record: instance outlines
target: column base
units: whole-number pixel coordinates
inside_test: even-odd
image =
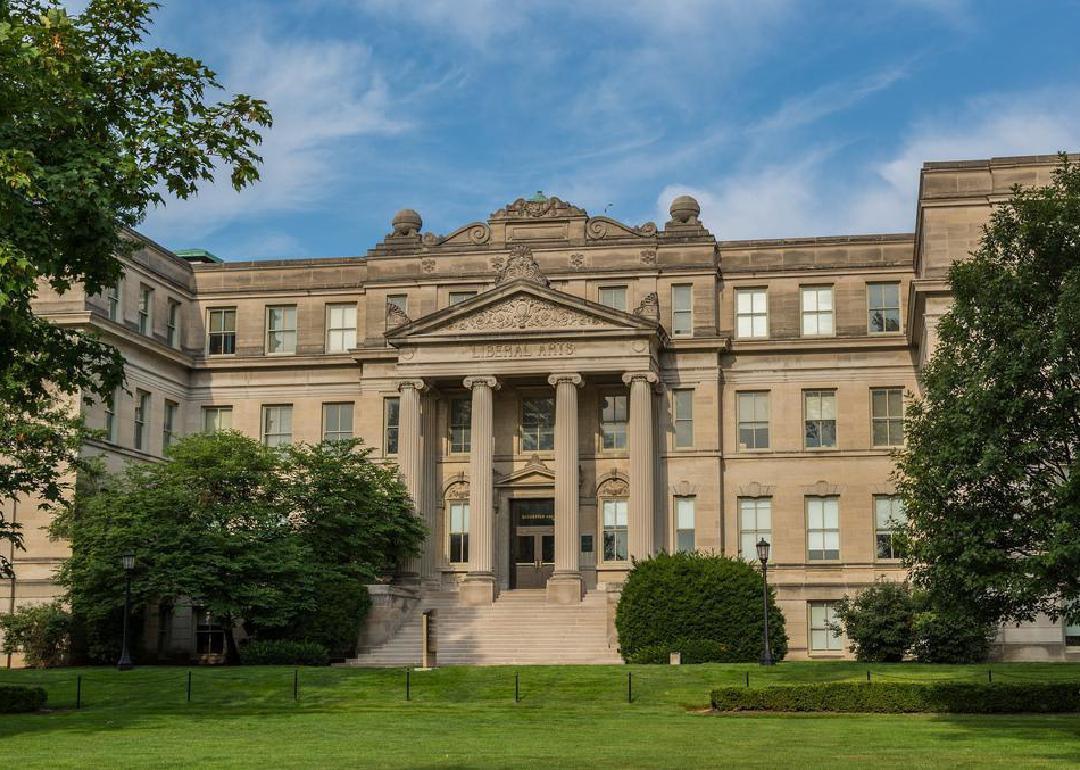
[[[459,597],[462,604],[469,606],[480,606],[492,604],[497,594],[497,586],[493,573],[467,573],[459,588]]]
[[[557,573],[548,579],[546,586],[546,599],[548,603],[557,604],[575,604],[581,602],[584,592],[584,585],[579,572],[569,572],[561,574]]]

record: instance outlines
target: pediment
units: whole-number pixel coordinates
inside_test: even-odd
[[[529,332],[636,331],[649,332],[659,330],[659,324],[650,317],[616,310],[542,285],[526,279],[519,279],[492,289],[469,300],[409,322],[387,333],[387,337],[391,342],[417,338],[430,338]]]
[[[494,480],[494,485],[498,487],[511,486],[538,486],[545,487],[553,485],[555,478],[554,471],[539,459],[538,455],[533,455],[529,462],[521,469],[506,475],[498,474]]]

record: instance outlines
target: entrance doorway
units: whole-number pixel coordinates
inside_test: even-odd
[[[510,589],[543,588],[554,570],[555,552],[554,517],[554,500],[550,498],[537,499],[510,499],[510,550],[511,556]]]

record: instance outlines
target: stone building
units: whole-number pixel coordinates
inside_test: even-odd
[[[834,602],[882,576],[903,578],[889,532],[904,517],[892,484],[892,453],[902,444],[905,394],[918,393],[918,373],[934,346],[937,319],[950,305],[945,270],[975,247],[992,206],[1014,185],[1047,182],[1055,157],[1023,157],[924,165],[913,233],[744,241],[720,241],[701,224],[696,200],[678,197],[665,224],[629,225],[538,193],[445,235],[423,232],[420,214],[407,208],[393,217],[392,232],[361,257],[225,263],[199,250],[174,253],[142,237],[118,287],[102,296],[41,294],[36,309],[57,323],[96,330],[126,354],[128,383],[112,403],[85,407],[86,421],[109,437],[86,448],[111,464],[158,459],[175,435],[230,426],[271,444],[359,436],[385,461],[397,463],[431,534],[423,558],[408,566],[397,585],[373,587],[376,603],[357,662],[375,664],[417,662],[422,611],[434,610],[433,638],[441,662],[618,660],[610,615],[630,561],[664,549],[702,549],[752,559],[759,538],[772,542],[771,574],[786,620],[791,659],[845,657],[847,644],[826,629]],[[41,601],[56,593],[50,577],[67,546],[47,541],[34,501],[20,501],[15,512],[26,528],[27,551],[17,555],[13,602]],[[163,656],[213,655],[221,629],[199,608],[173,609],[149,629]],[[997,655],[1012,659],[1064,659],[1080,653],[1080,630],[1046,622],[1001,631]]]

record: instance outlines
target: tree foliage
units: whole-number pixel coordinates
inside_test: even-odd
[[[73,553],[58,573],[83,630],[91,657],[108,659],[114,651],[123,604],[121,556],[128,551],[137,556],[131,584],[134,607],[188,600],[224,620],[228,658],[237,659],[234,628],[239,623],[255,636],[305,638],[311,628],[319,643],[354,641],[367,602],[349,594],[364,594],[364,584],[402,558],[418,551],[424,532],[402,485],[389,468],[376,468],[355,441],[274,450],[236,432],[190,435],[171,446],[166,463],[130,464],[123,472],[76,496],[76,503],[54,522],[53,533],[70,539]]]
[[[3,634],[3,644],[0,648],[0,652],[7,653],[22,652],[27,666],[34,668],[46,668],[61,665],[64,661],[69,649],[71,633],[71,616],[57,601],[47,604],[22,605],[13,613],[0,615],[0,630]]]
[[[995,208],[980,245],[968,260],[955,263],[948,272],[954,303],[938,325],[939,343],[923,374],[924,394],[908,410],[907,445],[899,460],[899,487],[910,523],[904,544],[915,584],[928,592],[935,607],[955,606],[990,620],[1030,621],[1042,612],[1058,618],[1080,597],[1080,170],[1064,159],[1048,186],[1015,190],[1011,198]]]
[[[845,597],[837,604],[835,614],[849,642],[849,649],[856,654],[856,660],[871,662],[901,662],[914,643],[915,602],[907,584],[882,578],[853,597]]]

